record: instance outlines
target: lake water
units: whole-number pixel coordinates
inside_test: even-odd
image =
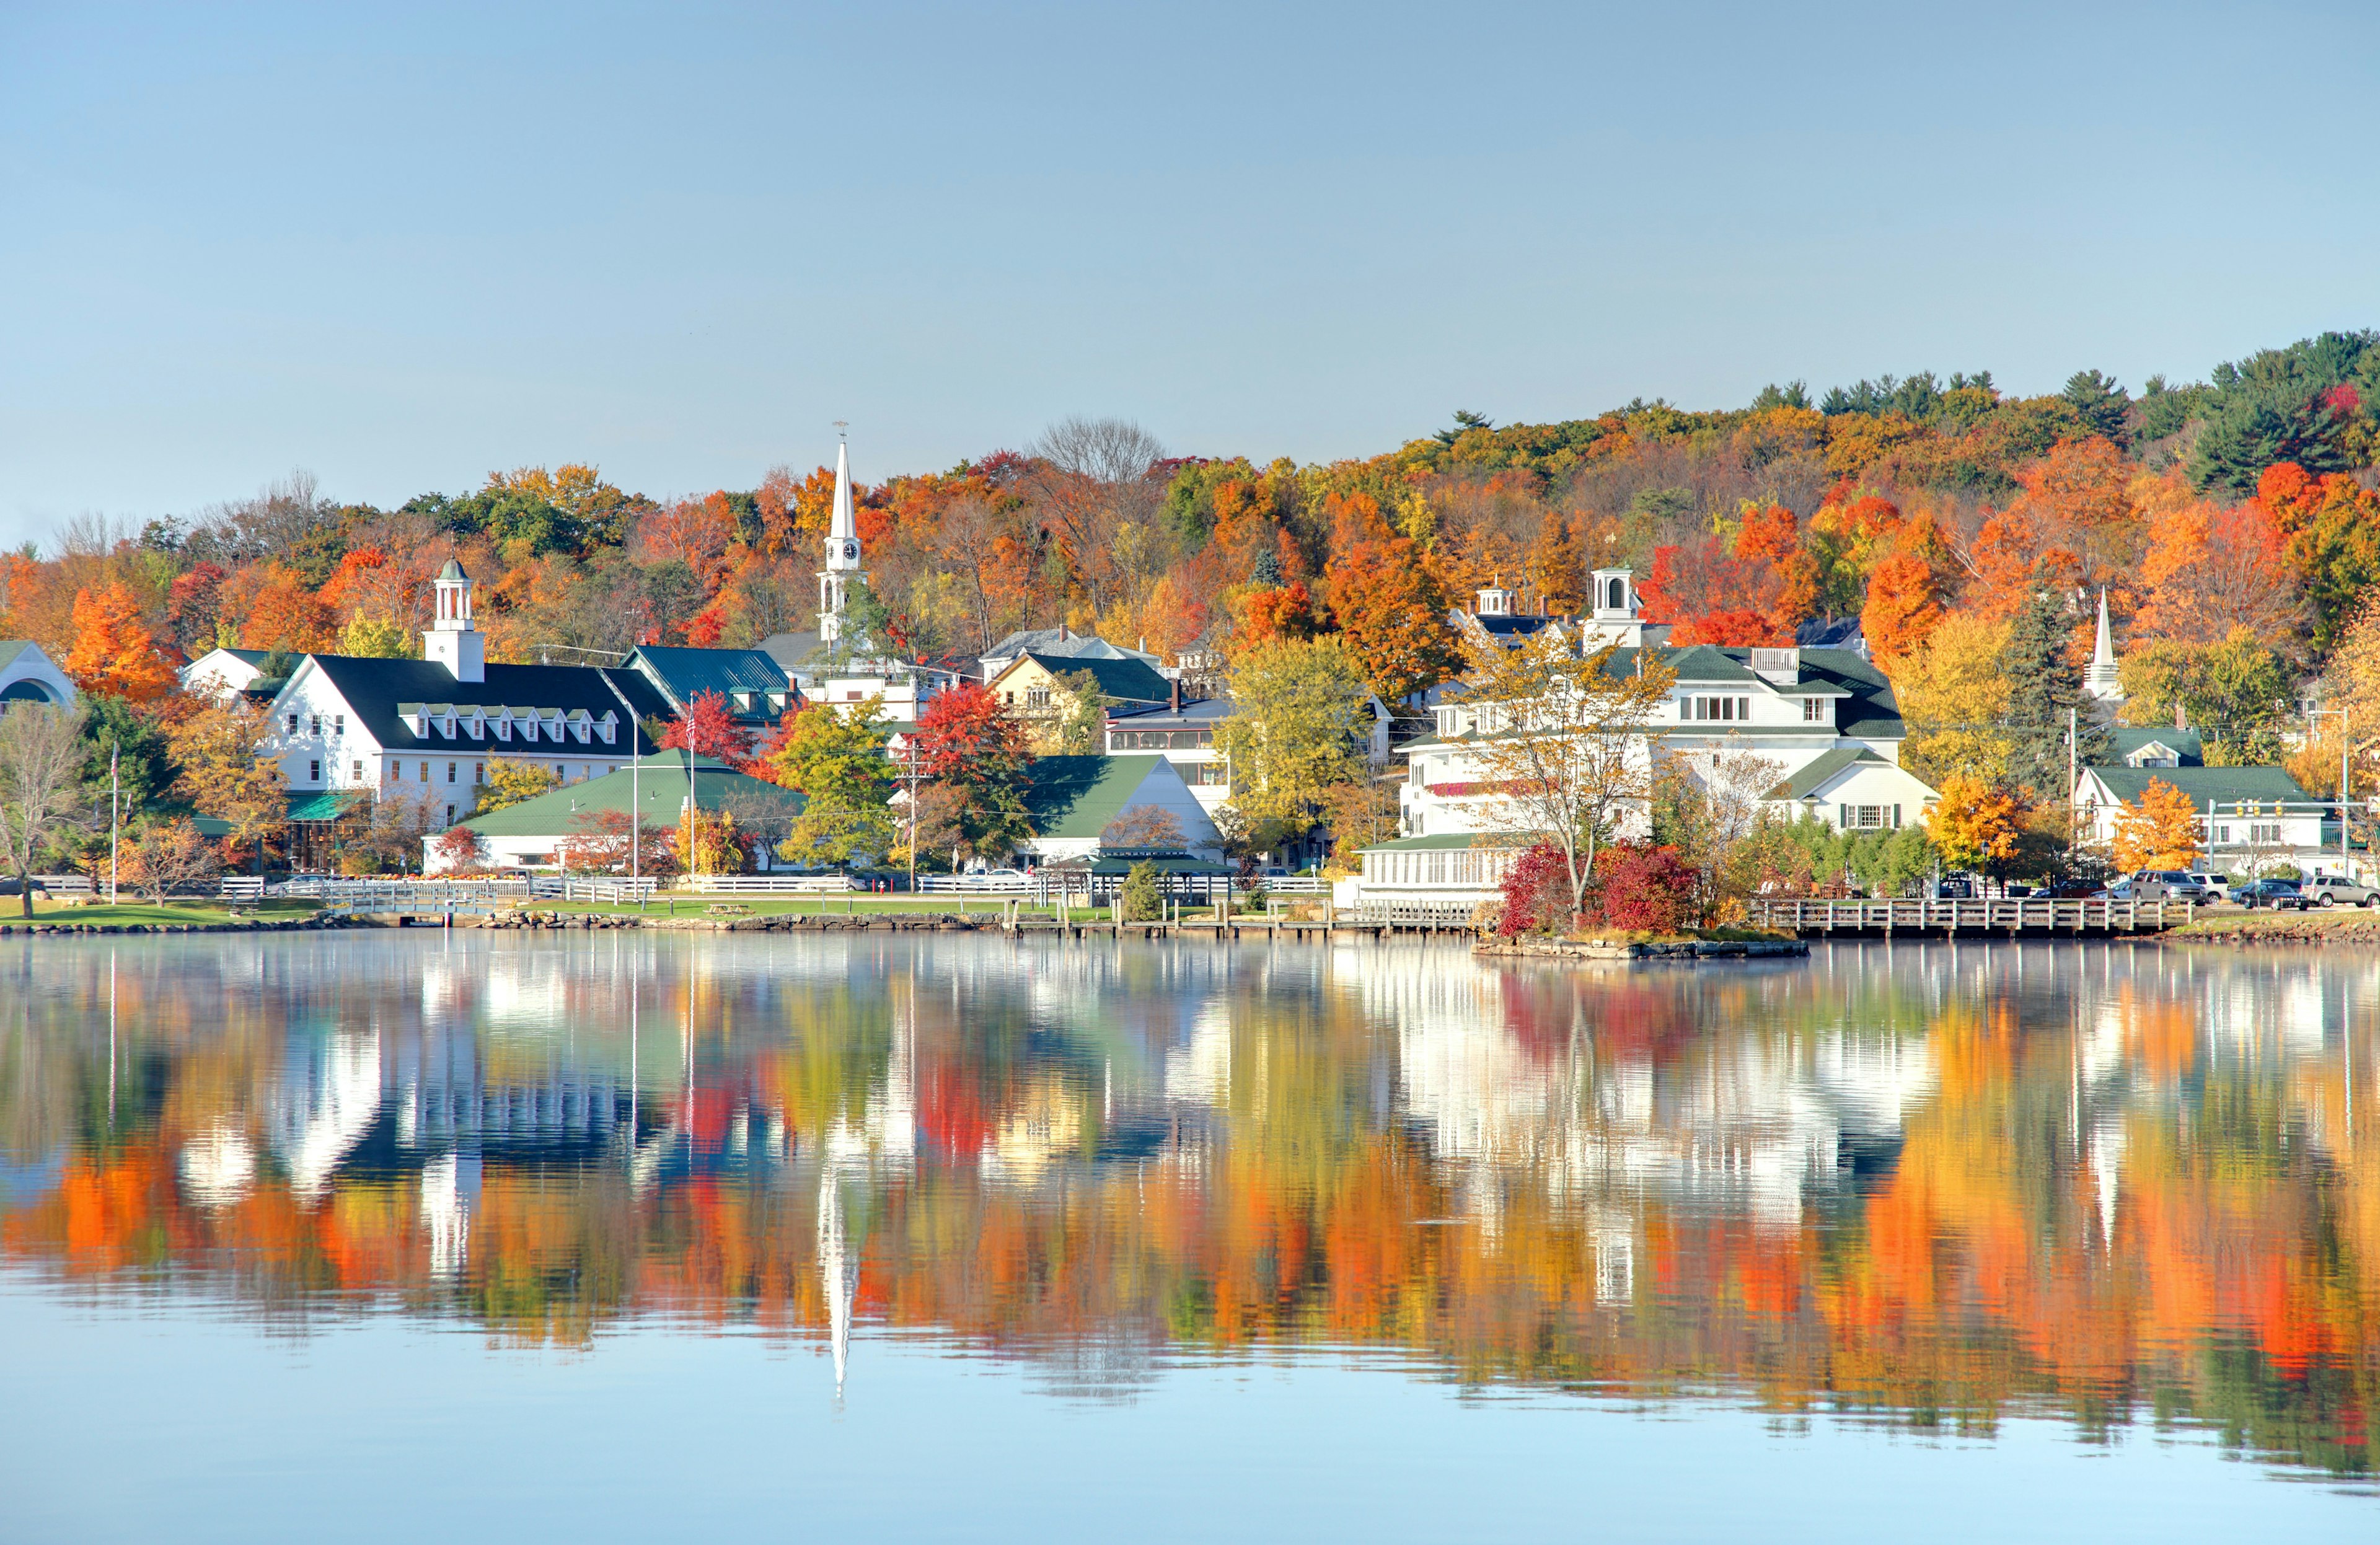
[[[526,936],[469,932],[0,943],[0,1537],[10,1541],[689,1538],[705,1531],[884,1539],[1960,1539],[2374,1538],[2380,1312],[2380,1087],[2371,1074],[2380,964],[2368,956],[2063,945],[1841,946],[1793,962],[1709,969],[1480,967],[1456,947],[1082,945],[956,937]]]

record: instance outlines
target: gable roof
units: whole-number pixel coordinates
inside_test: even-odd
[[[2188,797],[2202,813],[2211,813],[2214,804],[2246,801],[2314,804],[2315,798],[2284,768],[2277,766],[2140,768],[2095,765],[2083,769],[2119,800],[2135,804],[2152,782],[2164,782]]]
[[[1172,684],[1142,660],[1075,656],[1055,656],[1027,651],[1016,663],[1031,662],[1054,675],[1088,672],[1097,681],[1103,696],[1128,703],[1170,703]]]
[[[1004,637],[981,654],[984,660],[1006,663],[1028,653],[1075,658],[1135,659],[1151,663],[1157,657],[1146,651],[1124,649],[1095,635],[1081,634],[1064,627],[1016,630]]]
[[[688,782],[686,758],[679,753],[664,753],[640,760],[634,774],[626,767],[601,776],[557,787],[529,799],[458,822],[491,836],[568,835],[577,830],[577,818],[591,812],[627,812],[633,794],[637,796],[640,819],[657,827],[675,826],[682,813]],[[803,797],[779,785],[735,772],[713,758],[694,757],[696,793],[702,809],[714,811],[732,801],[764,799],[798,812]]]
[[[760,695],[751,709],[737,711],[737,717],[773,717],[764,694],[788,694],[791,685],[785,669],[765,651],[638,646],[624,663],[623,669],[639,670],[656,682],[674,705],[681,709],[704,690],[720,693],[734,708],[735,693]]]
[[[1858,764],[1891,765],[1864,746],[1837,747],[1821,755],[1770,789],[1764,797],[1772,801],[1806,799],[1812,797],[1836,775]]]
[[[2161,745],[2176,752],[2184,766],[2204,765],[2204,740],[2200,731],[2167,728],[2117,726],[2109,731],[2119,760],[2126,760],[2151,745]]]
[[[1096,839],[1113,820],[1125,811],[1148,778],[1169,766],[1164,757],[1151,753],[1112,756],[1046,756],[1034,759],[1030,768],[1031,785],[1025,800],[1034,834],[1044,839]]]
[[[457,750],[467,746],[493,753],[508,742],[431,734],[417,736],[397,711],[402,703],[450,703],[463,706],[557,709],[566,714],[581,710],[599,722],[606,712],[618,715],[624,696],[638,719],[673,717],[675,712],[650,681],[638,672],[617,668],[488,663],[483,682],[458,681],[442,663],[315,654],[305,658],[345,699],[365,730],[385,748]],[[585,752],[596,755],[628,755],[630,743],[625,736],[607,748],[591,741]],[[654,743],[636,727],[638,748],[650,752]],[[606,686],[606,681],[619,687],[618,697]]]

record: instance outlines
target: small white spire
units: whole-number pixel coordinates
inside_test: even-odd
[[[831,539],[856,541],[856,537],[853,495],[848,467],[847,442],[839,441],[832,519],[829,535]]]
[[[2112,645],[2106,590],[2103,587],[2098,593],[2096,628],[2093,659],[2084,675],[2084,694],[2097,701],[2113,703],[2122,701],[2125,696],[2121,687],[2119,669]]]

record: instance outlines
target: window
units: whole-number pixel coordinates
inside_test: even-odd
[[[555,768],[555,773],[558,780],[566,780],[566,769],[564,764],[556,763]]]
[[[401,779],[401,764],[392,761],[387,768],[384,782],[394,783]]]
[[[431,781],[431,765],[428,761],[423,761],[419,764],[419,780],[426,785]]]
[[[319,713],[310,715],[309,723],[309,735],[317,736],[321,736],[321,717]]]
[[[446,765],[446,777],[449,784],[454,784],[456,780],[457,764],[450,760]]]
[[[455,817],[455,806],[451,803],[445,806],[445,822],[449,825],[453,824]]]
[[[2228,844],[2232,839],[2232,829],[2228,824],[2213,825],[2210,834],[2211,841],[2216,844]]]
[[[360,759],[354,759],[351,763],[350,781],[360,784],[364,779],[363,764]]]
[[[1229,783],[1228,764],[1220,761],[1189,764],[1184,770],[1187,783],[1193,786],[1227,787]]]
[[[2252,845],[2278,845],[2282,840],[2280,824],[2277,822],[2250,823],[2248,842]]]
[[[321,768],[322,764],[319,760],[310,760],[309,767],[309,782],[320,782],[322,777]]]
[[[485,784],[484,763],[474,762],[474,785],[481,785]]]
[[[1692,697],[1681,700],[1681,718],[1692,722],[1749,722],[1749,697]]]
[[[343,735],[345,724],[345,717],[342,712],[334,716],[334,736]]]
[[[1827,720],[1826,700],[1815,698],[1804,698],[1803,701],[1803,720],[1807,723],[1823,723]]]
[[[1838,807],[1840,827],[1845,830],[1881,830],[1898,826],[1899,807],[1870,805],[1854,806],[1843,805]]]
[[[1048,708],[1050,703],[1050,689],[1045,687],[1027,688],[1026,704],[1029,708]]]
[[[298,715],[295,712],[291,712],[286,715],[286,732],[293,736],[297,733]]]

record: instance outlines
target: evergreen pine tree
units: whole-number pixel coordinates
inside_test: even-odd
[[[2075,372],[2065,384],[2061,396],[2074,408],[2091,432],[2121,445],[2126,444],[2130,394],[2112,378],[2095,369]]]
[[[2038,800],[2068,798],[2066,740],[2070,710],[2077,729],[2076,767],[2103,764],[2113,759],[2112,739],[2083,692],[2083,672],[2070,655],[2072,623],[2064,595],[2046,586],[2035,590],[2011,622],[2010,634],[2000,662],[2010,687],[2006,725],[2011,743],[2010,777],[2032,790]]]

